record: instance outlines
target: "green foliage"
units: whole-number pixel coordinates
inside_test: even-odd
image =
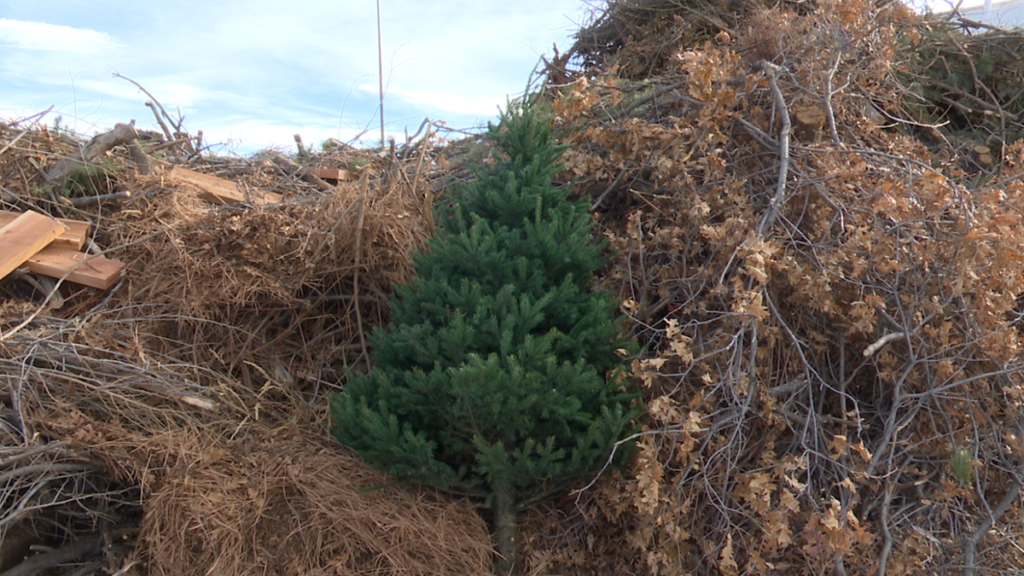
[[[974,477],[974,466],[973,468],[974,459],[970,450],[963,446],[958,445],[954,445],[951,451],[950,458],[950,467],[955,477],[962,483],[966,485],[972,485]]]
[[[354,158],[350,161],[349,168],[352,172],[359,173],[369,164],[369,159],[359,156]]]
[[[116,176],[117,168],[112,162],[102,161],[98,164],[78,164],[60,181],[59,192],[62,196],[70,198],[93,196],[109,192],[112,179]]]
[[[57,114],[54,118],[52,125],[51,130],[55,135],[60,136],[62,135],[74,137],[75,134],[71,127],[67,126],[63,121],[63,115]]]
[[[549,120],[527,105],[510,109],[488,133],[494,144],[491,161],[477,168],[477,179],[458,193],[438,218],[439,230],[413,258],[418,277],[397,289],[392,304],[392,327],[371,334],[376,369],[351,378],[344,392],[331,398],[335,438],[394,475],[485,500],[498,484],[513,486],[520,505],[551,494],[606,463],[615,442],[632,432],[634,397],[622,375],[623,352],[633,349],[621,336],[613,295],[591,289],[593,274],[603,263],[602,248],[591,236],[593,222],[584,202],[566,200],[567,189],[552,186],[562,149],[552,142]]]
[[[1020,119],[1024,110],[1024,102],[1019,98],[1021,81],[1024,77],[1024,62],[1017,56],[1024,47],[1024,34],[1017,33],[997,34],[970,34],[959,28],[946,25],[921,27],[925,35],[909,34],[902,38],[901,49],[906,56],[905,64],[897,74],[906,89],[904,103],[914,120],[929,124],[942,124],[944,132],[954,132],[969,139],[983,141],[990,135],[997,135],[1002,143],[1008,145],[1020,139],[1024,133]]]

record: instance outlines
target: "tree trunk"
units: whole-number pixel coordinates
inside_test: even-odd
[[[517,554],[518,548],[516,522],[515,495],[512,483],[507,481],[496,481],[492,484],[493,496],[492,504],[494,516],[494,531],[497,550],[501,557],[498,563],[499,573],[510,574],[518,573]]]

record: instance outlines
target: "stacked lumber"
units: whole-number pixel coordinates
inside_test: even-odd
[[[0,210],[0,279],[20,267],[25,266],[34,273],[100,289],[108,289],[118,281],[125,266],[123,263],[102,257],[81,252],[90,230],[90,224],[86,222],[53,218],[40,213],[31,211],[19,214]]]
[[[0,211],[0,280],[20,267],[27,267],[30,272],[104,290],[114,285],[120,278],[125,266],[123,263],[100,256],[81,252],[90,231],[89,222],[54,218],[40,213],[31,211],[19,214],[14,212]],[[257,205],[281,202],[281,194],[255,189],[242,189],[235,182],[203,174],[176,166],[170,173],[171,178],[191,185],[198,189],[201,197],[216,204],[231,204],[241,202],[250,202]]]

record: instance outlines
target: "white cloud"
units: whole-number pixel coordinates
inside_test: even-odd
[[[408,103],[422,109],[429,109],[455,113],[462,115],[472,115],[490,117],[498,115],[499,107],[504,107],[507,97],[503,95],[468,96],[456,92],[428,90],[409,90],[390,88],[385,92],[385,98],[396,96],[400,97]],[[364,84],[360,86],[361,90],[375,94],[380,93],[377,85]],[[387,105],[385,100],[385,110]]]
[[[97,53],[119,46],[113,37],[108,34],[93,30],[36,22],[0,19],[0,45],[24,49],[51,51],[65,53],[73,52],[88,53]]]
[[[348,142],[362,135],[361,143],[372,144],[379,138],[379,132],[364,133],[356,129],[326,127],[324,122],[297,122],[286,125],[268,123],[260,120],[239,118],[234,120],[228,119],[221,123],[205,126],[204,131],[204,138],[207,144],[225,144],[223,151],[246,155],[262,149],[270,148],[289,153],[297,151],[293,135],[299,134],[305,147],[317,149],[324,141],[332,138]],[[401,143],[402,139],[399,134],[387,133],[389,137],[396,137]],[[378,134],[377,138],[372,138],[373,134]]]
[[[201,88],[194,85],[178,82],[157,80],[148,80],[143,86],[165,106],[188,108],[195,107],[198,103],[211,100],[214,96],[214,91]],[[118,78],[100,79],[94,78],[79,80],[76,87],[95,93],[123,100],[127,102],[136,101],[141,105],[150,98],[129,81]]]
[[[145,86],[174,117],[180,108],[190,133],[203,129],[208,141],[242,140],[246,149],[274,144],[294,149],[292,134],[299,131],[308,144],[330,137],[350,138],[368,126],[367,142],[378,140],[376,3],[301,0],[284,12],[278,0],[182,0],[168,4],[135,0],[97,0],[87,3],[68,0],[0,0],[5,18],[0,23],[0,109],[33,111],[56,105],[55,112],[97,131],[132,118],[148,129],[155,121],[144,103],[148,97],[127,81],[110,76],[116,70]],[[514,7],[475,0],[381,0],[387,130],[415,129],[426,116],[463,129],[495,118],[509,95],[521,92],[539,52],[549,51],[553,41],[564,47],[571,21],[562,15],[579,11],[579,0],[525,0]]]

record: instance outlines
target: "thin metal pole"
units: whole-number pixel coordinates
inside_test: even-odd
[[[377,14],[378,50],[379,80],[380,116],[381,144],[382,150],[385,146],[385,130],[384,107],[384,93],[382,48],[381,29],[381,19],[380,0],[376,0]]]

